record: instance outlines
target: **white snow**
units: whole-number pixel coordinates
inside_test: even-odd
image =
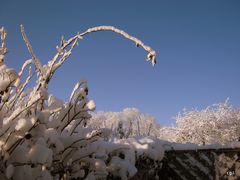
[[[96,106],[95,102],[92,100],[90,100],[87,104],[87,108],[92,111],[95,110]]]
[[[46,147],[46,144],[44,140],[45,139],[39,138],[34,146],[30,149],[28,157],[28,158],[32,163],[49,164],[47,165],[51,166],[52,160],[52,154],[53,156],[52,150]]]

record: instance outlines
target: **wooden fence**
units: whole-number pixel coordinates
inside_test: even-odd
[[[166,151],[164,160],[162,162],[162,168],[158,173],[159,179],[170,180],[240,180],[240,149],[222,148],[224,149],[210,149],[188,150],[174,150]]]

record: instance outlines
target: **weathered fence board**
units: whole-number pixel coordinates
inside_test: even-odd
[[[162,163],[163,163],[162,169],[159,171],[158,175],[160,179],[171,180],[169,179],[180,180],[219,180],[227,180],[229,179],[236,180],[240,179],[240,149],[234,149],[210,149],[188,150],[174,150],[166,151],[165,157]]]

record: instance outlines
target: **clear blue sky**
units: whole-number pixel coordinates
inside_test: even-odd
[[[153,69],[150,64],[145,61],[147,55],[141,48],[135,48],[134,44],[110,32],[102,32],[91,35],[82,40],[70,59],[56,74],[50,86],[50,91],[66,101],[74,85],[80,78],[88,79],[90,91],[90,97],[97,102],[97,110],[114,111],[119,111],[126,107],[135,107],[154,116],[160,124],[167,125],[174,123],[173,117],[184,108],[191,109],[192,107],[200,109],[212,104],[224,101],[228,96],[233,105],[240,107],[240,0],[203,0],[199,1],[187,0],[167,0],[163,1],[151,0],[146,1],[136,0],[127,0],[115,1],[109,0],[101,1],[93,0],[81,1],[54,0],[48,1],[16,0],[6,1],[2,0],[0,8],[0,26],[5,26],[8,31],[8,43],[9,53],[6,60],[8,65],[19,70],[23,62],[30,57],[22,40],[19,28],[20,23],[24,25],[36,53],[40,60],[45,63],[54,56],[56,46],[59,42],[61,35],[69,37],[79,31],[83,31],[89,27],[101,25],[112,25],[120,28],[139,38],[156,50],[158,57],[158,64]]]

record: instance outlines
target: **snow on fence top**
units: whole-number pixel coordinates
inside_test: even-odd
[[[214,144],[202,145],[190,143],[179,143],[166,141],[162,140],[158,140],[160,145],[161,144],[164,147],[165,151],[184,151],[197,150],[195,151],[202,150],[208,150],[229,149],[240,149],[240,142],[231,142],[224,145],[220,144]]]

